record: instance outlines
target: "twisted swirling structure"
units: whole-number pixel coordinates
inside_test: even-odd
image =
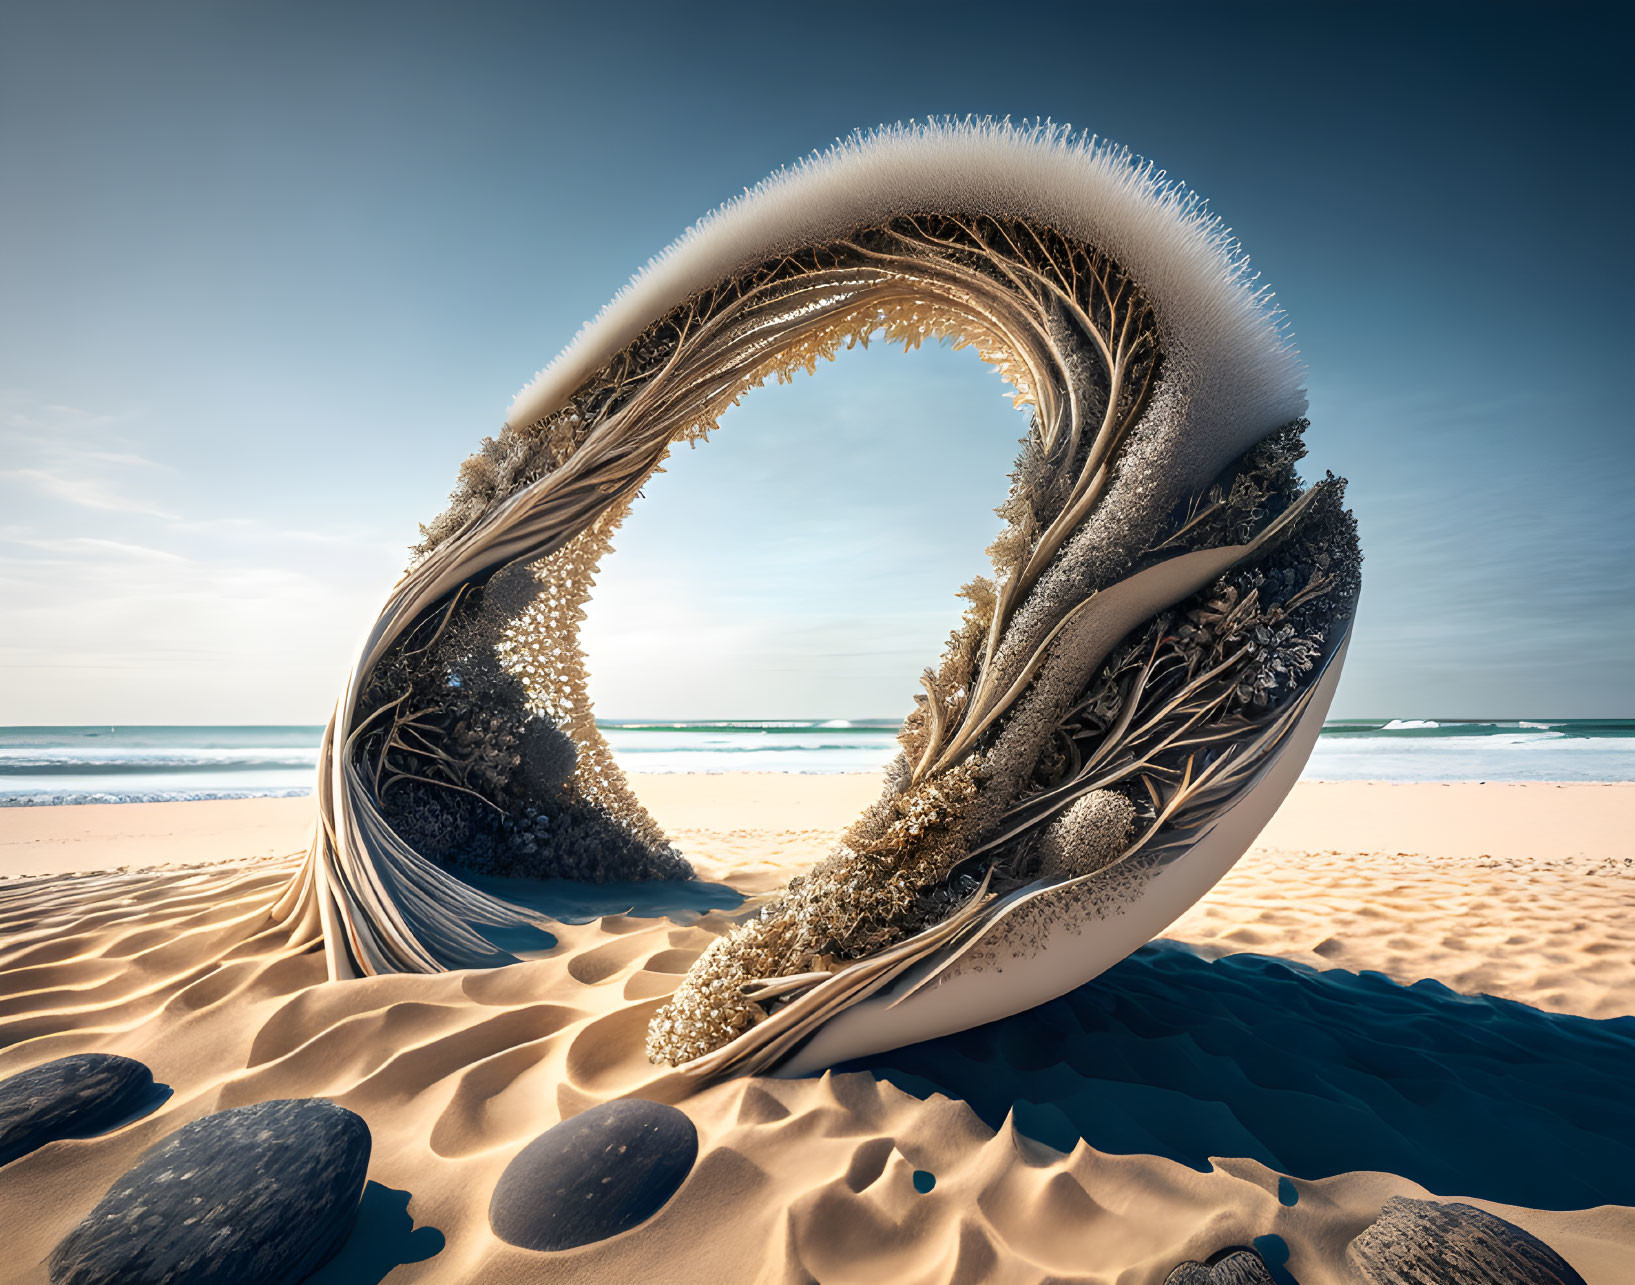
[[[1033,410],[987,575],[966,585],[967,613],[906,721],[884,793],[824,862],[707,951],[652,1023],[648,1052],[693,1077],[821,1065],[1013,1013],[1081,984],[1162,929],[1241,855],[1299,773],[1336,683],[1359,587],[1356,531],[1334,478],[1305,489],[1295,473],[1305,408],[1300,362],[1234,239],[1196,196],[1127,152],[1055,127],[947,121],[860,134],[770,179],[701,222],[650,264],[515,400],[503,430],[466,463],[449,510],[427,529],[417,562],[391,594],[353,664],[324,741],[317,837],[279,911],[323,937],[333,976],[480,966],[508,958],[490,939],[531,915],[471,885],[458,868],[595,877],[686,877],[686,867],[629,791],[591,718],[576,628],[599,562],[629,505],[675,444],[701,439],[745,392],[878,335],[910,347],[933,337],[975,347]]]

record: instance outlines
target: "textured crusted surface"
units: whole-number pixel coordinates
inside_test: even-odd
[[[1214,1258],[1207,1264],[1195,1261],[1180,1264],[1165,1278],[1164,1285],[1276,1285],[1262,1257],[1252,1249],[1242,1248],[1233,1250]]]
[[[1008,961],[1035,956],[1058,925],[1066,925],[1071,936],[1080,937],[1095,930],[1099,923],[1121,914],[1137,902],[1159,865],[1156,856],[1140,854],[1073,886],[1048,889],[1003,916],[939,973],[939,984],[951,984],[962,976],[1003,967]]]
[[[1098,790],[1080,797],[1043,831],[1039,842],[1037,876],[1043,879],[1054,880],[1092,873],[1111,863],[1121,852],[1134,826],[1136,812],[1128,799],[1113,790]]]
[[[184,1126],[121,1177],[50,1255],[52,1285],[155,1285],[159,1282],[233,1282],[239,1285],[297,1281],[318,1267],[339,1245],[357,1213],[369,1160],[370,1130],[359,1116],[323,1099],[270,1101],[224,1111]]]
[[[604,515],[576,539],[532,568],[540,590],[524,612],[512,621],[497,645],[502,663],[522,680],[531,705],[549,714],[573,739],[578,751],[572,782],[578,795],[602,810],[621,819],[629,830],[656,849],[666,845],[665,836],[628,787],[625,777],[596,726],[588,691],[588,672],[578,637],[578,627],[602,557],[606,554],[626,511],[622,509]]]
[[[1387,1201],[1377,1221],[1352,1241],[1344,1255],[1349,1266],[1369,1285],[1585,1285],[1579,1273],[1548,1245],[1516,1225],[1469,1204],[1410,1199],[1398,1196]]]

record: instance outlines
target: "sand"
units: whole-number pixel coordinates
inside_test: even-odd
[[[679,1103],[700,1130],[700,1162],[677,1196],[651,1221],[606,1243],[547,1257],[504,1246],[488,1230],[485,1207],[497,1176],[520,1147],[562,1117],[653,1081],[640,1047],[646,1021],[699,951],[743,910],[647,919],[618,915],[562,929],[551,952],[502,970],[326,983],[321,956],[297,950],[267,924],[266,906],[294,869],[311,805],[305,799],[0,811],[0,964],[0,1076],[76,1051],[98,1049],[141,1058],[174,1093],[155,1114],[101,1137],[54,1143],[0,1170],[0,1203],[9,1235],[0,1279],[43,1280],[48,1251],[142,1150],[192,1118],[274,1096],[327,1096],[365,1116],[375,1139],[364,1225],[328,1279],[414,1281],[1073,1281],[1157,1285],[1177,1262],[1262,1236],[1282,1236],[1301,1285],[1342,1285],[1341,1250],[1392,1194],[1428,1194],[1405,1176],[1362,1170],[1291,1182],[1257,1160],[1218,1158],[1207,1172],[1156,1155],[1053,1150],[947,1096],[916,1097],[867,1073],[725,1082]],[[1377,970],[1404,984],[1434,977],[1450,988],[1596,1019],[1635,1013],[1635,786],[1302,784],[1241,864],[1167,934],[1208,957],[1250,951],[1326,969]],[[639,777],[635,788],[709,878],[752,893],[775,886],[816,856],[878,788],[874,777]],[[1552,1243],[1592,1285],[1622,1285],[1635,1249],[1635,1209],[1530,1209],[1473,1199]],[[929,1195],[914,1189],[914,1170],[936,1174]]]
[[[73,806],[9,808],[0,811],[0,878],[114,869],[134,869],[166,864],[194,864],[287,854],[304,847],[313,822],[313,802],[310,797],[213,800],[182,803],[94,804]]]

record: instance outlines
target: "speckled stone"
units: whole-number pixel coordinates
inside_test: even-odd
[[[49,1142],[64,1138],[89,1136],[129,1118],[158,1100],[151,1071],[139,1061],[111,1054],[85,1053],[50,1061],[0,1081],[0,1164],[5,1164]]]
[[[1441,1285],[1584,1285],[1583,1277],[1546,1244],[1514,1224],[1469,1204],[1392,1197],[1384,1206],[1378,1219],[1351,1242],[1344,1253],[1347,1262],[1368,1285],[1416,1285],[1429,1280]]]
[[[153,1149],[123,1175],[57,1247],[49,1260],[52,1285],[195,1285],[268,1285],[302,1280],[337,1250],[351,1229],[364,1187],[370,1151],[370,1133],[362,1118],[322,1098],[272,1101],[231,1109],[188,1124]]]
[[[673,1107],[637,1100],[619,1100],[598,1105],[553,1127],[519,1152],[501,1175],[491,1199],[489,1218],[495,1234],[512,1245],[540,1251],[563,1250],[607,1239],[646,1221],[663,1207],[685,1180],[697,1156],[697,1133],[688,1116]]]
[[[1165,1279],[1164,1285],[1275,1285],[1274,1279],[1261,1256],[1255,1250],[1245,1247],[1228,1252],[1207,1265],[1196,1261],[1184,1262],[1171,1271]]]

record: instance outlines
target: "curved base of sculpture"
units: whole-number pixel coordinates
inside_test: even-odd
[[[1086,877],[1082,885],[1061,884],[1034,891],[1032,900],[1013,907],[946,960],[936,959],[832,1019],[775,1069],[782,1076],[808,1075],[847,1061],[960,1031],[1043,1004],[1091,981],[1161,933],[1207,893],[1236,864],[1281,805],[1301,773],[1322,726],[1339,677],[1343,644],[1283,747],[1251,788],[1183,852],[1166,863],[1154,857],[1133,869],[1117,869]]]

